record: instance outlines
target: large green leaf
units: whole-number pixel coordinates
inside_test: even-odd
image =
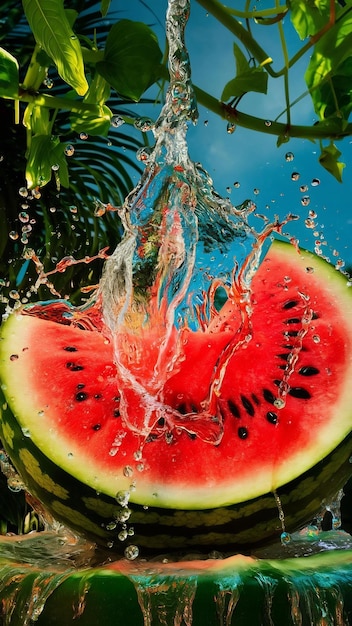
[[[121,20],[112,27],[107,38],[104,59],[96,64],[96,68],[102,77],[122,96],[138,101],[144,92],[157,79],[162,55],[156,36],[150,28],[144,23],[127,20]]]
[[[23,5],[26,17],[37,42],[53,60],[62,79],[75,89],[79,95],[84,95],[88,89],[88,85],[85,77],[84,68],[80,43],[77,37],[72,30],[64,9],[63,0],[23,0]]]
[[[321,120],[334,114],[347,116],[351,109],[350,105],[352,73],[352,12],[346,12],[335,24],[316,44],[305,74],[305,79],[313,100],[314,107]]]
[[[234,52],[236,63],[236,76],[225,85],[221,97],[222,101],[226,101],[233,97],[238,97],[248,92],[252,91],[262,93],[267,93],[267,85],[268,77],[267,73],[262,66],[252,67],[249,62],[237,44],[234,44]]]
[[[336,146],[332,141],[330,145],[322,149],[319,159],[320,164],[340,182],[342,182],[342,172],[345,167],[345,163],[341,162],[338,160],[341,155],[341,153]]]
[[[64,153],[65,146],[61,144],[58,138],[47,135],[35,135],[31,140],[29,152],[27,159],[26,173],[26,177],[28,188],[33,188],[38,186],[42,187],[46,185],[51,179],[53,171],[53,167],[58,173],[57,175],[60,180],[61,185],[67,187],[69,183],[68,178],[68,173],[66,161]]]
[[[288,0],[287,2],[290,12],[291,21],[295,29],[302,40],[308,37],[315,35],[328,21],[330,9],[330,0]]]
[[[16,59],[8,52],[4,49],[0,47],[0,96],[12,98],[18,96],[19,76],[18,63]]]

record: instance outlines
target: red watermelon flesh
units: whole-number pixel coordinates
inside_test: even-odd
[[[185,354],[178,371],[166,380],[155,406],[163,402],[185,417],[173,426],[166,411],[146,438],[126,427],[111,342],[101,333],[31,315],[31,309],[14,313],[4,325],[0,350],[2,388],[13,413],[27,436],[56,464],[98,491],[114,497],[118,491],[131,489],[131,475],[136,486],[129,499],[139,504],[188,509],[205,509],[244,501],[274,490],[300,475],[330,453],[351,431],[352,397],[352,333],[351,296],[344,277],[323,261],[303,251],[299,254],[292,246],[277,241],[270,249],[252,281],[251,339],[242,343],[229,359],[220,389],[216,390],[216,414],[203,418],[203,402],[208,397],[210,384],[218,374],[217,366],[226,346],[238,336],[239,311],[228,301],[205,332],[182,331],[181,339]],[[207,432],[222,426],[224,431],[218,446],[207,442]],[[145,376],[148,371],[148,351],[153,349],[153,337],[145,341]],[[130,404],[136,401],[137,395],[131,389]]]

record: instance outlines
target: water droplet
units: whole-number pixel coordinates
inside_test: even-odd
[[[51,167],[52,171],[57,172],[60,168],[60,166],[57,162],[55,165],[54,163]]]
[[[31,194],[34,199],[40,199],[41,197],[41,193],[38,187],[36,188],[31,190]]]
[[[77,206],[73,205],[72,204],[69,208],[70,212],[73,214],[77,214],[78,211]]]
[[[285,406],[285,402],[283,398],[276,398],[273,404],[274,404],[275,407],[279,409],[283,409]]]
[[[299,189],[300,191],[300,192],[304,193],[304,192],[308,191],[308,185],[304,184],[302,185],[301,185]]]
[[[115,498],[118,503],[119,504],[123,507],[127,507],[127,506],[129,502],[130,492],[126,490],[122,490],[118,492],[117,493],[115,497]]]
[[[21,187],[19,190],[19,195],[23,197],[27,197],[28,195],[28,191],[26,187]]]
[[[116,128],[117,128],[124,124],[125,122],[123,118],[118,115],[114,115],[111,119],[111,125]]]
[[[227,186],[229,187],[226,187],[226,189],[227,193],[231,193],[231,187]]]
[[[24,427],[20,430],[22,430],[22,432],[25,437],[30,438],[31,434],[29,429]]]
[[[320,179],[316,178],[313,178],[311,182],[311,185],[314,187],[318,186],[320,183]]]
[[[305,226],[310,229],[315,228],[316,224],[313,219],[308,218],[306,219],[305,220]]]
[[[145,146],[147,147],[142,147],[138,149],[136,153],[136,157],[138,161],[146,163],[148,162],[153,151],[154,150],[150,147]]]
[[[123,509],[116,514],[116,521],[121,522],[119,523],[124,523],[128,521],[131,515],[132,511],[128,507],[124,507]]]
[[[204,121],[204,126],[208,126],[209,121],[207,120]]]
[[[316,211],[315,211],[312,209],[310,209],[308,214],[310,218],[314,218],[313,219],[317,218],[317,214]]]
[[[300,176],[301,175],[297,172],[293,172],[291,175],[291,179],[294,181],[295,181],[299,180]]]
[[[292,162],[294,159],[294,154],[291,152],[287,152],[285,155],[285,160],[288,162]]]
[[[227,133],[229,134],[233,134],[235,132],[236,128],[236,124],[229,122],[227,125]]]
[[[257,195],[261,192],[260,191],[258,188],[255,188],[253,191],[254,194]]]
[[[306,273],[310,274],[314,273],[314,268],[309,266],[305,268]]]
[[[308,206],[310,202],[310,197],[308,196],[304,196],[301,198],[301,202],[302,206]]]
[[[336,260],[335,269],[339,270],[340,269],[344,267],[345,266],[345,262],[341,259]]]
[[[115,530],[117,525],[117,523],[112,521],[106,524],[106,529],[109,531]]]
[[[128,465],[123,468],[123,475],[126,477],[131,477],[133,474],[133,468],[130,466]]]
[[[9,297],[12,299],[17,300],[20,298],[20,295],[17,290],[11,290],[9,293]]]
[[[49,208],[49,210],[51,213],[55,213],[56,211],[56,207],[53,206]]]
[[[66,156],[72,156],[74,153],[74,148],[72,144],[68,144],[65,148],[64,153],[65,151]]]
[[[312,340],[313,338],[313,342],[317,344],[318,343],[320,343],[320,336],[318,335],[313,335]]]
[[[233,184],[235,188],[239,188],[240,186],[240,182],[236,181],[237,182],[233,182],[235,183]]]
[[[49,89],[50,89],[54,86],[54,82],[51,78],[47,77],[46,77],[43,82],[44,85]]]
[[[128,534],[127,533],[127,529],[126,531],[125,529],[121,531],[118,535],[118,539],[121,541],[125,541],[127,538]]]
[[[139,548],[135,545],[129,545],[131,546],[127,546],[124,552],[125,557],[129,560],[134,560],[138,557],[139,553]]]
[[[17,240],[19,237],[19,236],[18,232],[14,231],[10,231],[9,233],[9,237],[13,240]]]
[[[79,135],[80,139],[84,141],[88,139],[89,135],[85,132],[81,132]]]
[[[10,361],[17,361],[19,357],[19,355],[17,354],[12,354],[10,357]]]
[[[291,542],[291,538],[290,534],[286,532],[282,532],[281,535],[281,541],[282,545],[286,545],[290,543]]]
[[[272,121],[270,120],[265,120],[265,126],[270,127],[272,125]]]
[[[140,117],[142,118],[137,118],[134,123],[134,127],[139,130],[143,132],[145,132],[149,131],[153,128],[154,124],[152,120],[146,117]]]
[[[136,450],[133,455],[133,456],[136,461],[140,461],[142,458],[142,451],[140,450]]]

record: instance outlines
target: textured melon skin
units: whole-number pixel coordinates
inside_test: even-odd
[[[101,491],[98,495],[85,476],[85,466],[76,467],[76,478],[60,467],[60,463],[54,462],[37,447],[31,438],[24,436],[25,410],[20,410],[21,426],[12,412],[12,394],[16,392],[17,380],[10,379],[12,390],[4,389],[5,397],[2,402],[3,415],[0,424],[0,436],[9,455],[31,492],[48,507],[54,516],[79,532],[83,533],[99,543],[113,542],[116,550],[121,551],[129,543],[137,543],[142,549],[142,553],[158,552],[171,549],[185,551],[191,547],[198,548],[212,546],[226,551],[238,549],[249,550],[254,546],[277,539],[282,531],[276,500],[272,492],[263,490],[260,496],[243,499],[239,503],[208,508],[190,507],[189,502],[182,505],[183,491],[179,490],[179,500],[177,508],[172,506],[164,507],[151,506],[146,510],[139,504],[129,502],[132,513],[126,528],[133,526],[135,534],[122,542],[116,538],[124,526],[118,522],[112,530],[111,524],[121,511],[115,499]],[[351,474],[350,457],[352,450],[350,417],[352,408],[348,402],[350,391],[345,383],[344,393],[335,422],[339,421],[338,442],[336,449],[336,433],[330,433],[333,442],[327,454],[299,477],[280,484],[275,491],[280,499],[285,517],[286,531],[292,532],[312,519],[319,510],[322,500],[331,498]],[[350,300],[343,287],[343,279],[324,263],[321,272],[328,282],[332,282],[341,306],[350,304]],[[5,340],[4,358],[5,368],[11,359]],[[304,262],[315,263],[318,269],[322,261],[314,260],[309,255]],[[351,342],[352,330],[346,339]],[[214,501],[218,494],[214,489]],[[329,431],[324,439],[331,437]],[[67,448],[62,448],[67,457]],[[280,447],[276,452],[280,458]]]
[[[154,563],[139,564],[118,561],[106,566],[64,572],[52,566],[29,566],[19,561],[0,558],[0,578],[11,583],[2,587],[0,593],[0,614],[9,626],[24,626],[32,609],[37,610],[35,623],[39,626],[65,626],[77,623],[81,626],[94,626],[118,624],[122,626],[142,626],[147,623],[159,624],[158,617],[166,614],[171,625],[184,615],[192,626],[218,626],[225,623],[229,626],[261,626],[269,623],[273,626],[294,626],[298,624],[350,624],[352,617],[352,551],[331,551],[313,556],[281,560],[258,560],[238,555],[221,561],[215,560],[194,561],[170,564]],[[40,590],[46,589],[46,583],[51,585],[51,593],[40,603]],[[39,598],[36,604],[32,602],[34,585]],[[146,622],[148,606],[152,622]]]

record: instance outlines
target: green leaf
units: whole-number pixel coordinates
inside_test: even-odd
[[[4,49],[0,47],[0,97],[11,98],[18,96],[19,78],[18,62],[11,54]]]
[[[256,67],[252,67],[249,63],[247,59],[238,46],[234,43],[234,53],[236,61],[236,77],[227,83],[224,88],[221,96],[221,100],[226,101],[233,97],[238,97],[250,91],[262,93],[267,93],[267,88],[268,76],[266,71],[260,66]]]
[[[342,172],[345,166],[345,163],[337,161],[341,155],[341,152],[339,151],[335,144],[331,143],[330,145],[322,149],[319,159],[320,164],[340,182],[342,182]]]
[[[314,35],[322,29],[329,19],[330,7],[330,0],[288,0],[287,3],[290,10],[290,15],[291,21],[297,33],[302,40],[306,38]]]
[[[72,30],[64,9],[62,0],[23,0],[23,5],[26,17],[37,42],[51,58],[55,64],[59,74],[63,80],[76,90],[79,95],[83,95],[87,92],[88,86],[84,72],[84,67],[80,43],[77,37]]]
[[[103,17],[107,14],[109,9],[111,0],[101,0],[101,13]]]
[[[27,184],[29,189],[37,187],[43,187],[51,180],[53,167],[59,166],[58,175],[60,179],[60,183],[64,186],[68,187],[68,176],[66,160],[64,153],[65,145],[61,144],[58,138],[47,135],[38,135],[32,137],[28,155],[27,157],[26,176]]]
[[[345,13],[335,24],[316,44],[305,74],[305,79],[311,94],[315,110],[321,120],[335,113],[347,117],[351,110],[350,100],[351,96],[352,62],[352,13]]]
[[[95,115],[91,110],[78,114],[72,114],[70,117],[72,131],[73,130],[78,133],[86,133],[89,135],[94,135],[107,136],[111,126],[112,111],[105,105],[97,107],[97,112]]]
[[[126,20],[121,20],[112,27],[107,38],[104,59],[96,64],[96,69],[103,78],[122,96],[138,101],[144,92],[157,79],[162,55],[156,36],[150,28],[143,23]]]

